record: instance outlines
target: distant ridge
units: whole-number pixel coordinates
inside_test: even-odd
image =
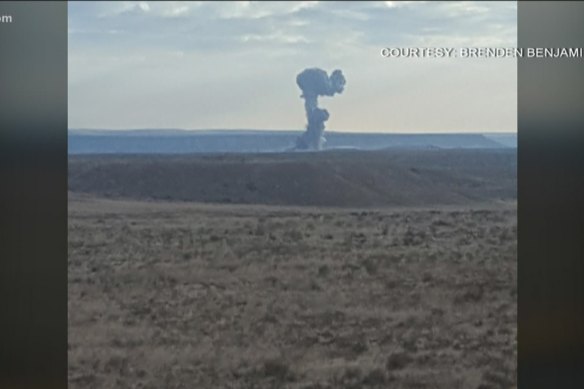
[[[231,153],[204,155],[82,155],[69,157],[69,191],[115,198],[250,204],[328,206],[350,207],[355,206],[407,206],[473,203],[512,200],[516,199],[516,149],[470,149],[387,150],[383,151],[337,150],[318,152],[276,153]]]
[[[180,154],[201,153],[282,152],[291,148],[302,131],[260,130],[245,129],[228,130],[139,129],[129,130],[109,130],[93,129],[89,130],[71,129],[69,133],[69,154]],[[516,134],[495,134],[453,133],[433,134],[375,133],[353,133],[328,131],[325,135],[327,142],[324,149],[349,148],[368,150],[391,148],[417,149],[422,148],[463,148],[516,148]]]

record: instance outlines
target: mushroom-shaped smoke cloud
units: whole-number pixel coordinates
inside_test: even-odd
[[[317,68],[308,68],[297,75],[296,81],[302,92],[301,97],[305,99],[305,107],[308,124],[304,133],[297,139],[296,149],[305,149],[320,150],[325,140],[323,136],[325,127],[324,122],[329,119],[329,114],[327,110],[318,108],[318,96],[332,96],[336,93],[342,93],[346,82],[341,70],[334,70],[329,78],[325,70]]]

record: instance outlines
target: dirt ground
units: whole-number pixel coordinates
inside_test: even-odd
[[[125,201],[73,196],[69,204],[69,380],[71,388],[434,388],[509,389],[516,385],[516,279],[517,239],[516,206],[514,202],[482,206],[356,210]]]

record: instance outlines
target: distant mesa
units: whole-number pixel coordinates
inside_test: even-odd
[[[110,130],[70,130],[68,138],[68,154],[180,154],[203,153],[261,153],[282,152],[290,149],[298,140],[298,131],[264,130],[178,130],[172,129],[156,130],[147,130],[116,131]],[[354,148],[363,150],[390,149],[412,149],[435,148],[449,149],[506,148],[517,148],[517,134],[418,134],[339,132],[327,131],[326,147],[330,149],[343,148]]]

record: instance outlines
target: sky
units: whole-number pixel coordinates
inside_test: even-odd
[[[517,60],[513,58],[383,58],[380,53],[383,47],[515,47],[517,43],[517,2],[414,1],[332,2],[328,1],[276,2],[239,1],[235,2],[97,2],[69,2],[68,43],[68,115],[70,129],[241,129],[302,130],[307,122],[295,76],[305,68],[319,67],[330,73],[340,68],[348,81],[343,94],[319,98],[319,105],[330,112],[326,130],[353,132],[423,133],[440,132],[517,132]]]

